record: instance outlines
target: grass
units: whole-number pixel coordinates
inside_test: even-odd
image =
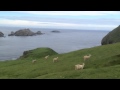
[[[110,32],[103,38],[101,43],[102,45],[115,43],[118,42],[120,42],[120,33],[119,35],[120,31],[120,25],[114,29]]]
[[[32,50],[31,50],[22,56],[17,60],[0,61],[0,78],[3,79],[119,79],[120,77],[120,52],[119,47],[120,49],[120,43],[116,43],[114,44],[104,45],[91,48],[88,48],[71,52],[63,54],[57,54],[56,52],[49,48],[39,48]],[[92,55],[90,59],[86,61],[85,62],[85,66],[83,70],[75,70],[74,66],[76,65],[74,64],[81,64],[84,62],[83,57],[85,55],[87,55],[90,54]],[[55,57],[59,57],[59,62],[53,63],[53,58]],[[32,64],[32,60],[35,59],[38,61],[36,63]],[[48,59],[46,60],[43,58],[47,55],[50,55]]]

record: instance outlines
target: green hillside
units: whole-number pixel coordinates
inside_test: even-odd
[[[51,49],[47,48],[39,48],[32,50],[28,51],[30,52],[22,56],[17,60],[0,61],[0,78],[3,79],[3,78],[8,79],[97,79],[101,78],[106,79],[112,78],[110,79],[118,78],[116,79],[120,78],[120,43],[114,43],[116,44],[111,44],[99,46],[91,48],[88,48],[71,52],[63,54],[58,54]],[[75,70],[75,65],[77,64],[81,64],[84,62],[83,57],[85,55],[87,55],[90,54],[92,55],[90,59],[85,61],[85,66],[83,70]],[[53,63],[53,58],[57,56],[59,61],[55,63]],[[49,54],[50,55],[46,61],[44,57]],[[32,60],[34,59],[38,60],[33,65]]]
[[[103,38],[101,42],[102,45],[111,44],[118,42],[120,42],[120,25],[111,31],[104,37]]]

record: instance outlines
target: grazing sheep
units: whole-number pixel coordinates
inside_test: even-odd
[[[50,56],[48,55],[44,57],[46,58],[44,59],[46,59]]]
[[[75,70],[78,70],[83,69],[85,64],[83,63],[82,65],[80,64],[75,65]]]
[[[32,63],[35,63],[36,62],[36,58],[35,60],[32,60]]]
[[[82,58],[84,58],[84,61],[90,58],[91,56],[91,54],[87,55],[86,55]]]
[[[58,62],[58,57],[54,58],[53,59],[53,63],[56,62]]]

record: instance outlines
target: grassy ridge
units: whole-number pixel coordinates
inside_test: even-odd
[[[116,43],[114,44],[104,45],[91,48],[88,48],[71,52],[63,54],[58,54],[51,49],[47,48],[39,48],[32,50],[30,50],[30,53],[25,54],[28,56],[23,56],[18,60],[11,61],[13,60],[5,61],[1,61],[0,64],[0,78],[7,78],[7,79],[11,78],[16,79],[16,78],[20,79],[24,78],[29,79],[62,79],[60,78],[69,79],[76,79],[81,78],[79,79],[88,78],[120,78],[120,52],[119,47],[120,49],[120,43]],[[83,70],[74,70],[75,63],[76,64],[81,64],[85,61],[83,61],[83,56],[87,54],[87,55],[90,54],[92,55],[90,59],[85,62],[85,66]],[[58,56],[59,58],[59,62],[53,63],[53,58]],[[44,57],[49,54],[51,56],[46,60],[45,61]],[[35,59],[38,61],[36,63],[32,64],[32,60]]]

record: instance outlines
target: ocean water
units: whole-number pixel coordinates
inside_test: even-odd
[[[11,33],[11,31],[16,31],[20,29],[24,29],[25,28],[13,27],[0,27],[0,31],[2,31],[4,33],[5,37],[0,37],[0,59],[1,61],[8,60],[14,60],[18,58],[22,55],[24,51],[33,49],[41,47],[48,47],[52,49],[58,53],[60,54],[63,53],[67,53],[73,51],[82,49],[87,48],[95,47],[96,46],[100,46],[101,44],[101,42],[102,38],[110,31],[105,31],[97,30],[99,31],[91,30],[69,30],[56,29],[60,31],[60,33],[54,33],[50,31],[55,30],[55,29],[48,29],[32,28],[28,28],[32,31],[35,32],[40,31],[46,34],[34,36],[9,36],[7,35]]]

